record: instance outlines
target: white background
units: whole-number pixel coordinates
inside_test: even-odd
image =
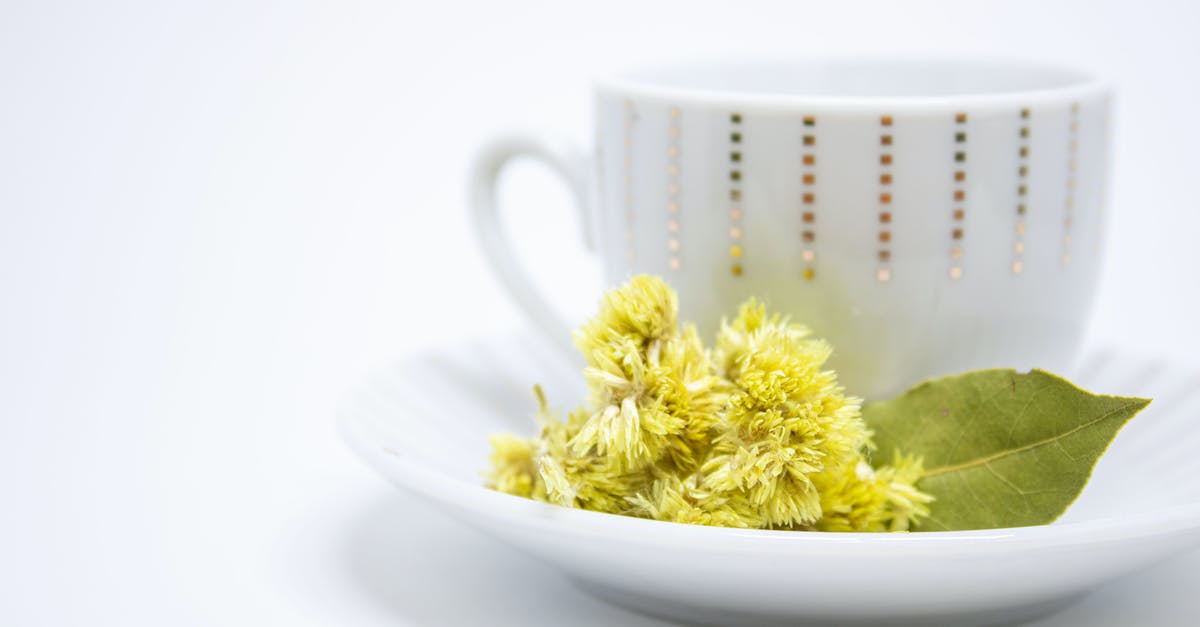
[[[8,625],[430,625],[653,623],[582,597],[544,568],[393,491],[356,462],[337,439],[332,419],[340,392],[369,372],[418,348],[503,331],[522,323],[484,266],[466,222],[463,176],[474,146],[494,131],[514,125],[560,131],[584,141],[589,135],[589,76],[643,63],[694,58],[892,54],[958,55],[1044,60],[1091,69],[1119,85],[1109,255],[1089,337],[1184,361],[1197,362],[1200,112],[1200,5],[1190,2],[921,1],[557,2],[57,2],[0,2],[0,623]],[[579,252],[564,189],[535,166],[516,166],[503,187],[504,198],[541,281],[575,313],[586,310],[598,289],[597,268]],[[1045,624],[1130,624],[1168,603],[1166,621],[1200,617],[1200,601],[1189,597],[1200,561],[1194,554],[1105,592]]]

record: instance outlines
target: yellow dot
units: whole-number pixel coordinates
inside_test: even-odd
[[[741,246],[735,245],[730,247],[729,252],[732,257],[739,258],[743,255],[743,250]]]
[[[806,280],[813,280],[815,276],[815,271],[811,268],[807,268],[803,271],[803,275]]]
[[[732,264],[731,271],[734,276],[741,276],[743,273],[743,267],[739,264]]]

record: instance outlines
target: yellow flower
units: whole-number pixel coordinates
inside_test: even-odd
[[[549,409],[541,389],[536,387],[541,433],[531,440],[495,435],[488,485],[496,490],[565,506],[686,523],[752,528],[817,529],[835,531],[905,530],[928,511],[929,497],[914,487],[921,474],[920,460],[897,456],[896,465],[873,469],[865,458],[870,435],[862,420],[859,399],[845,396],[833,371],[824,368],[832,349],[803,327],[767,313],[754,299],[742,306],[734,320],[722,325],[714,355],[705,350],[693,325],[679,326],[676,295],[659,277],[639,276],[604,295],[598,314],[574,334],[586,362],[587,402],[560,421]]]

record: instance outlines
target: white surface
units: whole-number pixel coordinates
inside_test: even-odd
[[[368,371],[422,345],[439,346],[470,326],[486,336],[520,321],[484,268],[467,225],[463,182],[471,149],[490,131],[508,126],[552,128],[585,140],[589,120],[587,76],[651,60],[801,54],[964,53],[1038,59],[1095,70],[1118,84],[1113,224],[1091,338],[1140,344],[1147,352],[1194,360],[1197,338],[1195,151],[1200,139],[1195,71],[1200,62],[1200,6],[1167,0],[1138,3],[1046,1],[806,3],[605,2],[416,3],[408,2],[6,2],[0,9],[0,554],[0,623],[23,625],[417,625],[637,623],[637,619],[582,598],[542,567],[395,493],[356,462],[337,439],[331,422],[337,397]],[[1200,600],[1169,583],[1196,580],[1200,559],[1195,553],[1098,595],[1048,624],[1188,623],[1200,616]],[[574,234],[564,193],[536,168],[518,167],[500,189],[516,230]],[[534,273],[580,313],[591,305],[600,270],[578,254],[572,234],[522,251],[539,263]]]
[[[1200,432],[1180,432],[1200,417],[1200,373],[1109,351],[1086,357],[1070,377],[1085,388],[1118,389],[1156,400],[1125,429],[1104,455],[1080,498],[1055,524],[1020,528],[902,534],[801,532],[719,528],[658,522],[549,505],[488,490],[479,481],[491,433],[535,433],[527,381],[541,382],[550,405],[568,410],[586,394],[557,349],[542,339],[491,338],[445,345],[374,375],[351,393],[341,410],[342,432],[357,453],[381,475],[500,540],[543,560],[591,594],[649,614],[714,625],[910,625],[922,627],[1008,624],[1045,615],[1074,602],[1081,594],[1197,546],[1200,540],[1200,464],[1193,454],[1200,444]],[[1182,594],[1191,588],[1190,580],[1173,583]],[[1163,482],[1168,468],[1175,480]]]

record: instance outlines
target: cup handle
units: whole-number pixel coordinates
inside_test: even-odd
[[[515,256],[512,243],[506,236],[502,227],[496,200],[496,183],[505,166],[514,158],[532,157],[546,164],[567,182],[580,220],[585,248],[594,253],[596,246],[593,224],[588,209],[588,160],[575,144],[568,141],[543,138],[530,134],[513,134],[492,139],[481,148],[472,166],[469,180],[471,213],[477,236],[490,265],[503,286],[542,332],[568,355],[574,352],[569,325],[536,287]]]

